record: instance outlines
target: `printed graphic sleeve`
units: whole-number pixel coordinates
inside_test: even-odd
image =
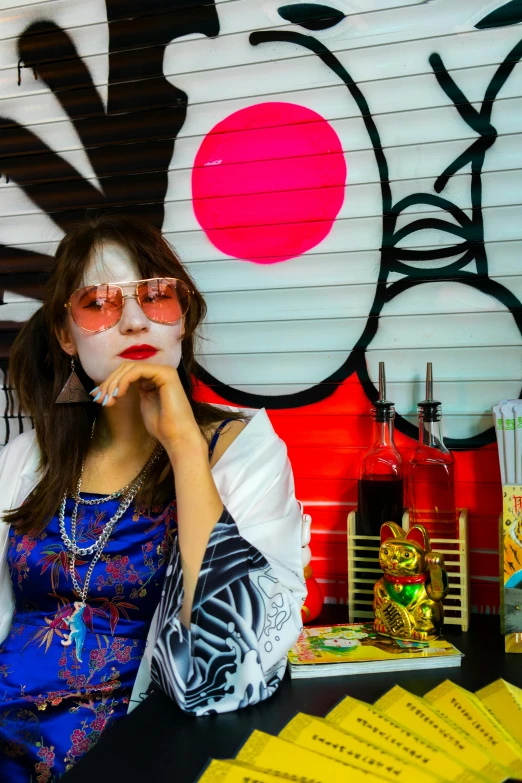
[[[151,675],[153,683],[175,700],[186,712],[199,715],[231,711],[263,700],[275,691],[285,671],[288,651],[298,638],[302,626],[300,612],[305,595],[301,558],[301,514],[293,491],[293,479],[284,444],[280,440],[279,457],[272,465],[272,475],[267,475],[266,466],[257,479],[245,475],[238,485],[239,496],[230,491],[230,505],[236,507],[238,520],[232,516],[230,507],[226,506],[210,537],[197,584],[189,631],[178,621],[183,598],[183,582],[179,551],[175,544],[159,608],[158,633],[152,657]],[[262,455],[255,455],[250,462],[250,472]]]

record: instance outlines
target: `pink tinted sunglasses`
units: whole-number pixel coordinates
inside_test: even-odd
[[[181,280],[174,278],[154,278],[136,281],[124,281],[120,283],[107,283],[82,287],[73,292],[68,302],[63,305],[70,308],[73,320],[82,329],[92,332],[104,331],[116,325],[121,318],[125,299],[135,297],[147,318],[155,323],[173,324],[179,321],[189,310],[191,296],[194,292]],[[135,284],[135,295],[124,295],[121,285]]]

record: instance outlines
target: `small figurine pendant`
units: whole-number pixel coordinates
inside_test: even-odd
[[[87,605],[83,602],[76,601],[74,604],[74,611],[68,617],[64,618],[64,622],[71,628],[70,633],[60,642],[64,646],[70,646],[74,640],[76,656],[79,662],[83,662],[81,657],[87,630],[82,616]]]

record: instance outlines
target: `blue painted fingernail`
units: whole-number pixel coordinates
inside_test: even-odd
[[[94,397],[93,401],[96,402],[100,397],[102,392],[100,390],[97,395]]]
[[[106,394],[104,400],[102,404],[102,406],[105,406],[109,398],[109,396],[110,395]]]
[[[97,386],[93,388],[89,393],[90,394],[94,393],[99,387]]]
[[[116,397],[117,393],[118,393],[119,387],[116,387],[116,388],[111,396]]]

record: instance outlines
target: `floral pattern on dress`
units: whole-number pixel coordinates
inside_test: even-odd
[[[16,570],[17,578],[17,585],[20,590],[23,585],[23,580],[28,578],[29,574],[29,568],[27,560],[37,543],[37,539],[29,535],[22,535],[21,540],[17,540],[15,536],[11,537],[11,546],[15,548],[16,555],[12,558],[12,572]]]
[[[74,610],[74,594],[67,553],[62,546],[57,514],[40,536],[18,535],[10,529],[8,559],[15,598],[15,611],[10,632],[0,648],[0,779],[16,783],[54,783],[86,753],[113,722],[126,714],[133,685],[144,650],[150,623],[159,599],[170,552],[177,535],[175,502],[164,507],[155,505],[148,516],[145,508],[131,505],[119,521],[93,571],[83,616],[87,630],[81,662],[77,657],[74,645],[65,646],[70,629],[65,620]],[[106,522],[113,516],[119,504],[117,498],[98,505],[78,507],[77,538],[80,546],[87,546],[100,535]],[[76,577],[82,586],[92,555],[76,558]],[[75,502],[68,498],[65,511],[66,530],[70,536],[70,515]],[[84,498],[99,497],[91,493],[81,493]]]

